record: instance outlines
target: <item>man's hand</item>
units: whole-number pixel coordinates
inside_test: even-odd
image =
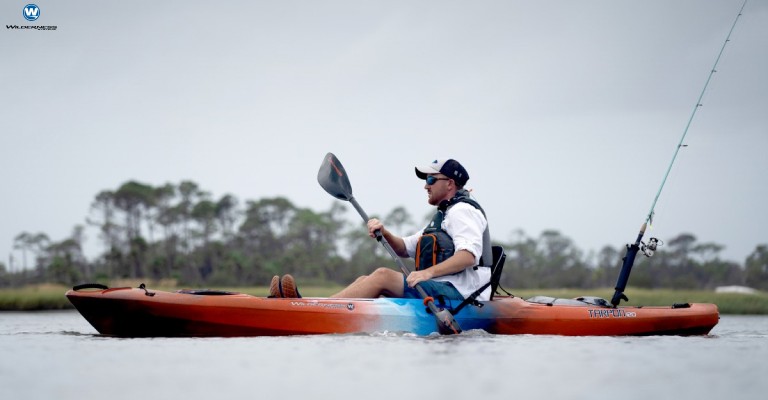
[[[375,232],[377,230],[381,230],[383,235],[384,225],[377,219],[375,218],[371,218],[367,223],[368,231],[369,235],[372,239],[376,237]]]
[[[427,281],[435,277],[430,267],[430,269],[419,271],[414,271],[410,273],[406,279],[408,286],[412,288],[417,284],[424,281]]]

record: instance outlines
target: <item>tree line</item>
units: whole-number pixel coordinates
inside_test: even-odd
[[[14,269],[0,262],[0,286],[49,282],[69,285],[87,282],[103,282],[115,279],[169,279],[188,287],[266,285],[273,275],[291,272],[305,284],[346,284],[380,266],[396,267],[376,241],[369,238],[363,222],[349,223],[345,203],[335,202],[326,212],[298,207],[287,198],[275,197],[241,202],[231,194],[216,198],[192,181],[156,186],[130,180],[114,190],[103,190],[94,197],[84,225],[75,226],[69,238],[53,242],[46,233],[22,232],[15,237],[14,248],[22,256]],[[509,242],[494,242],[505,247],[507,258],[501,283],[506,288],[581,288],[612,287],[618,275],[624,250],[607,245],[597,252],[584,253],[566,236],[555,230],[546,230],[534,238],[519,230]],[[683,233],[671,239],[650,258],[638,256],[630,281],[631,286],[650,288],[710,289],[722,285],[743,285],[768,291],[768,245],[760,244],[741,264],[722,260],[719,255],[724,246],[714,243],[700,243],[693,234]],[[394,232],[412,232],[425,224],[431,214],[417,221],[402,206],[381,217]],[[98,228],[101,253],[94,259],[88,259],[83,252],[86,225]]]

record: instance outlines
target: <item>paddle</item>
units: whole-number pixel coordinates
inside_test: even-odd
[[[350,181],[344,168],[336,156],[332,153],[328,153],[325,157],[320,167],[318,174],[318,181],[325,191],[338,199],[350,202],[366,223],[369,219],[368,216],[353,196]],[[415,288],[423,299],[425,304],[435,317],[439,332],[442,334],[458,334],[462,331],[459,325],[448,310],[438,308],[434,303],[432,297],[428,296],[419,283]],[[408,276],[411,273],[378,229],[375,233],[376,238],[384,247],[398,265],[404,275]]]

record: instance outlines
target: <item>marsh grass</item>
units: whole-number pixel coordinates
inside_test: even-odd
[[[675,303],[715,303],[722,314],[761,314],[768,315],[768,293],[761,292],[756,294],[716,293],[712,291],[672,290],[653,290],[628,288],[625,292],[631,301],[621,303],[628,306],[669,306]],[[61,285],[46,284],[10,289],[0,289],[0,311],[23,311],[69,309],[73,308],[64,295],[69,288]],[[613,289],[538,289],[510,290],[513,295],[527,299],[539,295],[563,298],[573,298],[583,296],[596,296],[610,300],[613,294]],[[299,286],[300,292],[305,297],[326,297],[340,290],[342,286]],[[257,296],[267,296],[268,286],[258,287],[209,287],[214,289],[245,293]],[[173,281],[147,282],[147,287],[154,290],[173,291],[179,289]],[[142,282],[136,281],[121,281],[108,284],[112,287],[136,287]]]
[[[66,291],[64,286],[49,284],[26,286],[21,288],[5,289],[0,289],[0,310],[5,311],[20,311],[47,310],[66,309],[73,308],[72,306],[63,294]]]
[[[64,295],[71,287],[53,284],[42,284],[9,289],[0,289],[0,311],[27,311],[73,309],[72,305]],[[175,286],[175,282],[161,281],[156,283],[149,281],[142,281],[123,280],[109,283],[108,287],[138,287],[140,283],[146,282],[147,287],[152,290],[173,291],[185,288]],[[305,297],[326,297],[341,290],[343,286],[300,286],[300,294]],[[267,296],[269,292],[269,287],[208,287],[212,289],[244,293],[256,296]]]

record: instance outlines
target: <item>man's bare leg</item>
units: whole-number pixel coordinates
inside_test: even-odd
[[[386,268],[378,268],[371,275],[360,277],[346,288],[330,297],[336,298],[377,298],[381,296],[394,297],[403,297],[403,277],[402,273]]]

